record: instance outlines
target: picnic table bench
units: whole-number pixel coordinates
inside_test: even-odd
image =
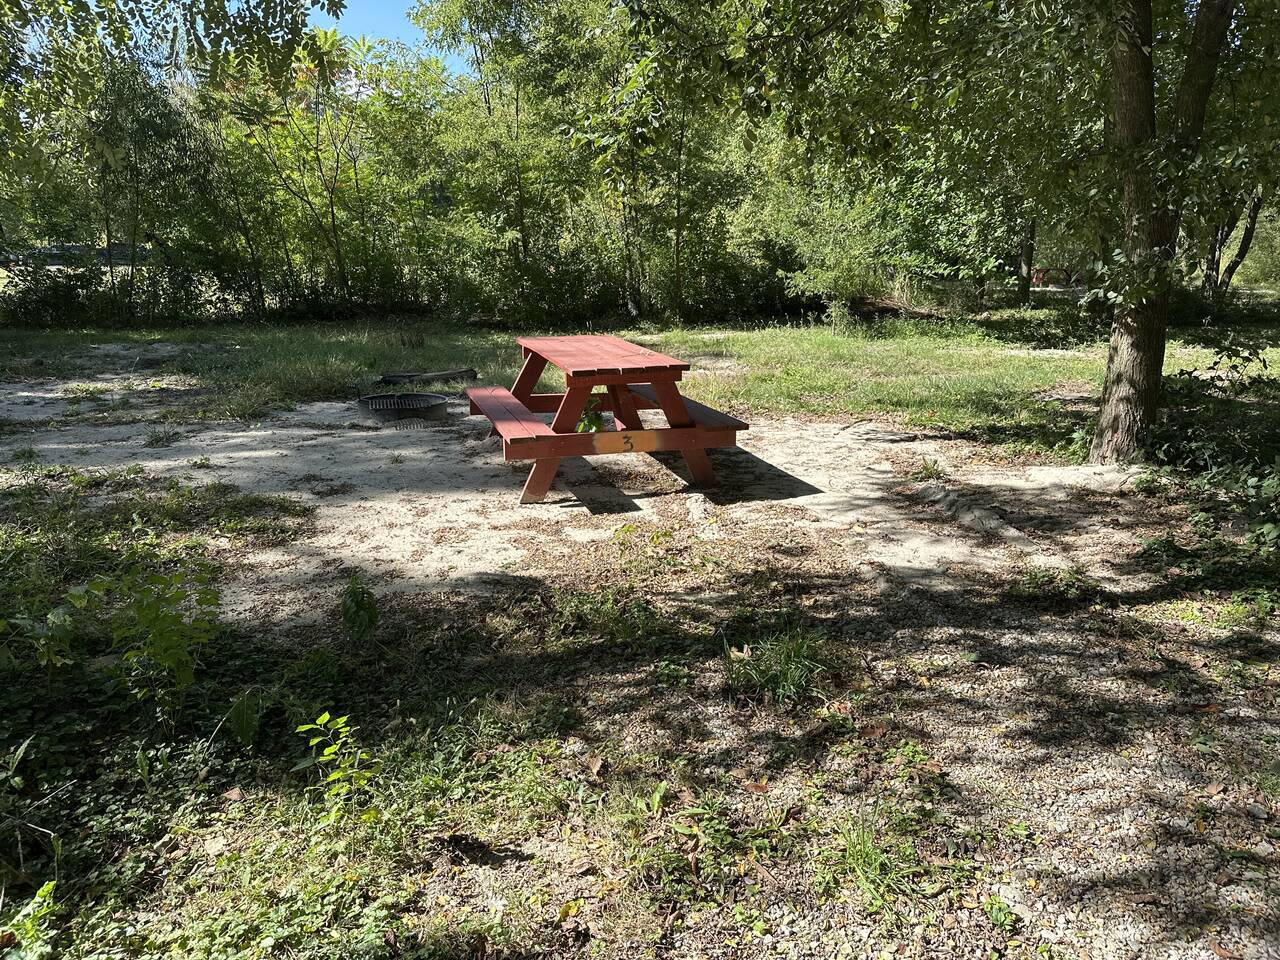
[[[544,500],[563,457],[633,452],[680,451],[696,484],[710,484],[715,478],[706,449],[736,446],[737,431],[749,429],[746,422],[681,396],[677,384],[691,364],[610,335],[517,337],[525,358],[523,366],[511,390],[495,386],[468,388],[471,414],[484,414],[492,423],[491,435],[500,435],[506,461],[529,459],[536,461],[523,488],[522,504]],[[576,432],[588,405],[613,414],[614,431]],[[566,385],[564,393],[534,393],[535,388],[548,363],[564,372]],[[661,409],[669,425],[664,428],[645,428],[638,411],[647,409]],[[540,415],[555,414],[549,426]]]

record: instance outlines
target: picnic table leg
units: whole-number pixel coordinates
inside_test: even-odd
[[[512,388],[511,393],[524,404],[528,403],[540,377],[547,365],[547,360],[536,353],[529,353],[526,357],[523,367]]]
[[[636,408],[633,395],[629,387],[625,385],[609,385],[607,389],[614,413],[615,429],[620,431],[626,429],[643,429],[643,425]]]
[[[673,381],[659,381],[652,384],[658,401],[671,427],[677,428],[694,426],[694,422],[688,411],[686,406]],[[681,451],[695,483],[699,485],[708,485],[715,482],[714,471],[705,449],[688,449]]]
[[[562,434],[573,433],[587,404],[591,391],[591,387],[569,387],[551,425],[553,431]],[[555,477],[561,458],[551,457],[536,460],[528,477],[521,496],[521,503],[541,502],[549,491]]]

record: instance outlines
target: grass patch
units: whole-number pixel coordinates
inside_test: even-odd
[[[726,686],[735,697],[767,704],[796,705],[818,696],[821,679],[830,671],[823,635],[810,628],[794,627],[765,635],[740,646],[728,646],[725,656]]]
[[[147,435],[143,445],[148,448],[162,448],[171,446],[183,438],[183,433],[177,430],[165,428],[151,430]]]
[[[909,424],[933,426],[1020,448],[1078,457],[1077,431],[1088,428],[1088,416],[1047,395],[1061,383],[1100,384],[1105,358],[1104,337],[1078,339],[1075,350],[1037,349],[1038,334],[1013,343],[1018,328],[1034,333],[1038,321],[1061,316],[1048,308],[975,318],[930,321],[894,319],[840,333],[827,326],[769,326],[748,330],[619,331],[622,335],[691,361],[702,374],[687,381],[686,388],[693,397],[726,409],[821,416],[890,416]],[[511,332],[431,324],[346,323],[297,327],[239,326],[122,331],[0,331],[0,375],[11,378],[98,373],[103,358],[84,349],[105,339],[143,350],[154,344],[178,345],[179,354],[158,363],[157,372],[186,375],[208,388],[169,417],[255,417],[273,408],[300,402],[354,398],[383,371],[476,367],[486,382],[510,384],[522,359]],[[1198,330],[1194,338],[1171,340],[1166,370],[1207,365],[1214,356],[1209,336]],[[564,380],[552,369],[541,378],[542,389],[562,389]],[[1280,364],[1280,352],[1272,349],[1266,356]]]
[[[815,887],[820,896],[831,897],[850,887],[856,890],[869,912],[880,912],[891,908],[898,899],[917,895],[928,872],[911,838],[897,835],[877,814],[850,815],[839,823],[831,842],[820,849],[815,860]]]
[[[27,473],[17,485],[0,492],[0,609],[39,619],[44,618],[70,589],[99,576],[115,577],[132,568],[171,573],[191,560],[208,557],[207,537],[214,536],[271,544],[289,542],[304,530],[312,509],[286,497],[248,494],[227,483],[197,487],[148,477],[140,469],[78,470],[67,467],[51,467]]]
[[[986,320],[900,321],[840,334],[826,326],[774,327],[748,331],[674,331],[643,339],[698,366],[700,356],[716,364],[716,372],[689,380],[689,392],[699,400],[729,409],[823,416],[890,416],[907,424],[939,427],[989,441],[1042,452],[1061,450],[1078,457],[1076,431],[1089,428],[1089,414],[1073,410],[1047,395],[1061,383],[1085,383],[1099,389],[1106,358],[1105,334],[1078,342],[1075,350],[1045,349],[1011,343],[1008,329],[993,333]],[[1175,332],[1168,349],[1166,372],[1210,363],[1215,355],[1202,338],[1180,340]],[[1057,310],[1030,311],[1032,316],[1057,317]],[[1280,362],[1280,349],[1268,353],[1273,362]]]
[[[1081,568],[1074,566],[1063,568],[1028,565],[1021,574],[1011,593],[1015,596],[1024,600],[1049,606],[1059,606],[1088,602],[1098,596],[1098,587],[1086,576]]]

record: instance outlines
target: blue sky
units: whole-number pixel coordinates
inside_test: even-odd
[[[347,0],[344,12],[337,20],[320,12],[312,12],[311,23],[327,28],[335,26],[345,35],[396,39],[411,43],[422,38],[422,33],[407,20],[407,11],[414,5],[414,0]]]

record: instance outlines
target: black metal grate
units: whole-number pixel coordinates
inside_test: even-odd
[[[387,395],[370,397],[369,408],[371,412],[417,410],[428,409],[438,405],[440,400],[433,397],[429,398],[425,395]]]
[[[447,414],[447,398],[441,395],[426,393],[403,393],[372,395],[360,398],[359,405],[364,412],[382,422],[390,422],[412,419],[422,420],[426,419],[435,420],[444,419]]]

